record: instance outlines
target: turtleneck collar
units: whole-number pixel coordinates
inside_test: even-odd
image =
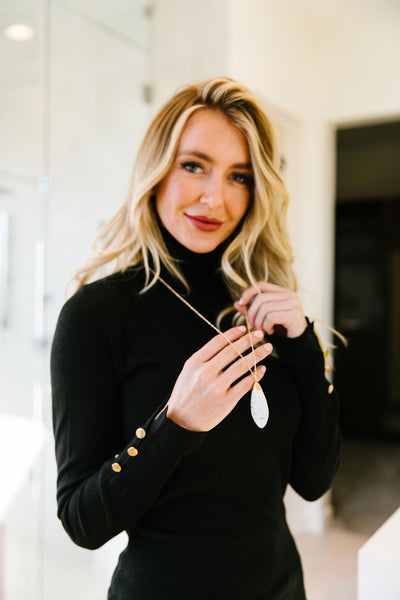
[[[178,266],[190,286],[207,286],[207,282],[215,282],[215,278],[220,267],[222,255],[230,240],[226,240],[213,251],[206,253],[197,253],[189,249],[176,240],[160,222],[159,224],[161,233],[166,246],[171,257],[179,261]]]
[[[179,243],[159,222],[160,231],[170,256],[178,262],[177,266],[191,289],[189,293],[181,281],[177,280],[164,266],[160,267],[162,278],[172,286],[174,290],[187,299],[197,310],[214,323],[221,311],[232,305],[232,300],[222,274],[221,265],[221,259],[224,251],[230,242],[234,234],[212,251],[208,253],[196,253]],[[225,328],[232,326],[229,320]]]

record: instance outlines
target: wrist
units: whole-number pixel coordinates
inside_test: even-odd
[[[288,329],[288,333],[287,337],[291,339],[294,339],[299,337],[304,333],[307,328],[309,323],[308,322],[304,316],[302,321],[294,327],[289,330]]]
[[[193,427],[191,423],[190,423],[179,415],[177,411],[172,407],[168,405],[167,404],[167,409],[166,416],[169,420],[173,421],[178,426],[190,431],[200,431]]]

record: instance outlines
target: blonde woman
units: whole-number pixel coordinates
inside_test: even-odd
[[[288,483],[306,500],[317,500],[330,486],[339,462],[338,400],[324,374],[324,358],[313,329],[303,313],[292,268],[293,257],[286,230],[287,193],[275,167],[275,148],[270,123],[250,92],[232,79],[220,78],[179,90],[156,115],[139,149],[126,202],[100,234],[103,247],[75,275],[78,289],[63,307],[53,341],[52,356],[53,413],[58,467],[58,515],[74,543],[94,550],[125,529],[130,541],[119,559],[108,594],[109,600],[305,600],[301,560],[285,520],[283,497]],[[109,265],[110,275],[94,280],[101,266]]]

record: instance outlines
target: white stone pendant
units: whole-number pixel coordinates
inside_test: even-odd
[[[263,391],[259,383],[254,383],[251,394],[250,406],[251,412],[252,417],[254,421],[259,428],[264,428],[268,422],[269,414],[269,410],[267,400]]]

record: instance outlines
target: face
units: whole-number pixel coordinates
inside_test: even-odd
[[[156,205],[159,216],[164,226],[175,239],[191,251],[199,253],[211,252],[233,232],[246,212],[249,205],[253,180],[249,151],[245,136],[220,112],[207,109],[199,109],[188,121],[181,136],[175,160],[170,170],[156,189]]]

